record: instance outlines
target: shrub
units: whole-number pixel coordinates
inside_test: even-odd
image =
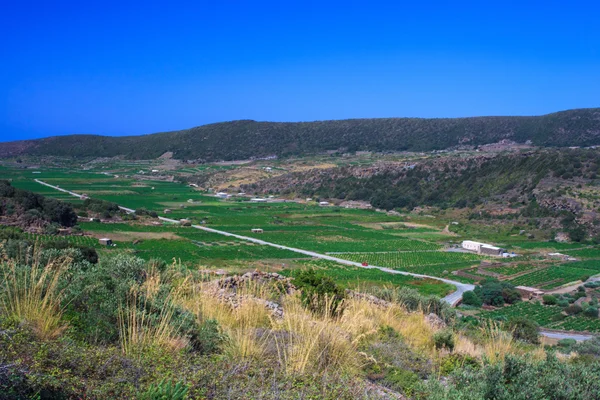
[[[539,327],[537,323],[526,317],[518,317],[510,320],[508,324],[509,328],[512,332],[513,338],[519,340],[534,344],[539,344]]]
[[[477,307],[481,307],[483,303],[482,299],[473,291],[468,291],[464,293],[463,294],[463,301],[462,299],[463,304]]]
[[[173,381],[166,381],[164,380],[156,385],[152,384],[147,390],[139,395],[139,400],[183,400],[187,398],[189,388],[181,382],[174,383]]]
[[[436,349],[440,349],[444,348],[450,350],[448,351],[453,351],[455,346],[455,340],[454,333],[449,329],[444,329],[437,332],[433,334],[433,339]]]
[[[313,268],[299,272],[294,279],[294,283],[301,292],[301,297],[303,305],[312,311],[319,314],[328,314],[334,316],[338,315],[342,312],[343,301],[345,298],[345,293],[344,289],[337,285],[331,277],[317,274]]]
[[[571,339],[567,338],[569,339],[562,339],[558,341],[557,346],[561,348],[569,349],[576,344],[577,344],[577,341],[575,339]]]
[[[384,381],[387,385],[396,390],[401,390],[405,395],[410,396],[414,395],[414,390],[417,385],[420,381],[418,375],[411,371],[406,370],[397,368],[392,368],[388,373],[384,379]]]
[[[558,302],[557,298],[555,296],[551,295],[544,295],[543,298],[543,303],[546,305],[556,305]]]
[[[569,304],[568,300],[564,299],[562,299],[557,302],[557,305],[563,308],[568,307],[569,305]]]
[[[467,367],[475,369],[480,367],[478,360],[470,355],[454,353],[455,354],[450,354],[443,358],[442,362],[440,364],[440,373],[443,375],[448,375],[458,369]]]
[[[567,307],[563,310],[569,315],[574,315],[578,314],[582,312],[582,307],[579,307],[581,306],[574,304],[572,304]]]
[[[584,312],[585,315],[589,317],[597,318],[598,316],[598,308],[590,306],[591,307],[586,308]]]

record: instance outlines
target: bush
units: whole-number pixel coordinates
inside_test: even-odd
[[[568,349],[569,349],[576,344],[577,344],[577,341],[574,339],[562,339],[558,341],[557,346],[561,348]]]
[[[585,315],[589,317],[596,318],[598,317],[598,308],[589,306],[591,307],[586,308],[584,312]]]
[[[550,352],[543,361],[533,361],[525,357],[507,355],[503,363],[487,363],[481,368],[476,370],[465,368],[454,373],[451,380],[442,382],[432,379],[416,390],[419,399],[436,400],[462,399],[469,400],[492,399],[496,400],[537,399],[559,400],[563,399],[576,400],[584,400],[597,399],[600,392],[600,371],[596,366],[577,363],[566,363],[558,361]]]
[[[556,305],[558,302],[557,298],[555,296],[551,295],[544,295],[543,298],[543,303],[546,305]]]
[[[414,390],[418,383],[420,383],[420,379],[418,375],[411,371],[397,368],[392,368],[386,375],[384,379],[384,383],[388,386],[395,390],[401,390],[405,395],[410,396],[414,395]]]
[[[328,314],[334,316],[339,315],[343,309],[343,302],[345,298],[345,293],[344,289],[336,284],[334,280],[330,277],[318,274],[312,269],[301,271],[294,277],[294,283],[301,292],[301,299],[305,307],[318,314]]]
[[[581,306],[574,304],[572,304],[567,307],[563,310],[569,315],[574,315],[578,314],[582,312],[582,307],[579,307]]]
[[[173,381],[166,381],[164,380],[156,385],[152,384],[147,390],[139,395],[139,400],[183,400],[187,398],[189,388],[181,382],[174,383]]]
[[[518,317],[510,320],[508,324],[509,328],[512,332],[512,335],[514,339],[523,341],[534,344],[539,344],[539,327],[537,323],[526,317]]]
[[[463,298],[462,302],[463,304],[477,307],[481,307],[483,303],[482,299],[473,291],[468,291],[464,293],[463,294]]]
[[[436,349],[440,349],[444,348],[450,351],[453,351],[455,346],[455,340],[454,333],[449,329],[444,329],[437,332],[433,334],[433,339]]]
[[[557,302],[557,305],[563,308],[568,307],[569,305],[569,301],[565,299],[562,299]]]

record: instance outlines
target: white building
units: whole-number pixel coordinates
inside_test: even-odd
[[[494,246],[489,244],[468,240],[464,240],[461,245],[463,249],[475,252],[478,254],[501,256],[504,250],[499,247]]]
[[[330,203],[326,201],[323,201],[319,202],[319,205],[322,206],[329,206],[330,204]]]
[[[215,196],[215,197],[220,198],[227,198],[228,196],[228,194],[224,192],[218,192]]]
[[[262,233],[264,232],[263,229],[259,228],[255,228],[251,229],[251,232],[254,233]]]
[[[267,199],[261,198],[251,198],[250,201],[253,202],[267,202]]]

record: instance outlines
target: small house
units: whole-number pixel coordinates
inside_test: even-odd
[[[180,219],[180,224],[183,226],[191,226],[191,221],[188,219]]]
[[[227,198],[228,196],[228,194],[224,192],[218,192],[215,196],[215,197],[220,198]]]
[[[320,203],[319,201],[319,206],[329,206],[330,204],[329,202],[325,201],[321,201]]]
[[[542,290],[536,288],[524,286],[516,286],[515,289],[520,293],[522,298],[528,300],[529,300],[542,297],[544,293]]]
[[[251,229],[251,232],[254,233],[262,233],[264,232],[263,229],[259,228],[255,228]]]
[[[108,238],[102,238],[98,240],[101,245],[108,246],[112,246],[113,244],[112,240]]]
[[[172,210],[170,209],[164,209],[164,214],[168,214],[172,212]]]
[[[250,201],[253,202],[267,202],[267,199],[261,198],[251,198]]]

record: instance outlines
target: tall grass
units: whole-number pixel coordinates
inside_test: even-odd
[[[12,319],[30,324],[37,335],[42,339],[50,339],[59,336],[67,326],[62,320],[64,308],[60,305],[65,293],[59,286],[61,276],[66,270],[71,261],[68,257],[61,259],[50,260],[47,264],[43,265],[36,261],[29,266],[18,265],[15,261],[10,260],[1,263],[1,280],[0,305],[3,314]]]
[[[260,302],[261,298],[270,297],[263,286],[251,283],[238,288],[235,298],[235,304],[219,297],[218,291],[210,284],[203,281],[197,282],[190,277],[182,283],[177,297],[178,304],[193,313],[200,323],[209,319],[217,320],[219,324],[228,338],[225,344],[224,353],[233,359],[240,358],[263,358],[270,339],[271,316],[265,305]]]
[[[139,300],[139,293],[140,289],[134,287],[131,290],[127,305],[120,307],[118,313],[119,333],[122,351],[127,355],[134,355],[147,348],[160,348],[164,350],[180,350],[188,345],[188,340],[178,334],[179,327],[174,324],[174,320],[175,304],[173,303],[171,295],[167,298],[159,314],[153,316],[147,312],[147,305],[148,297],[144,296],[142,301]]]

